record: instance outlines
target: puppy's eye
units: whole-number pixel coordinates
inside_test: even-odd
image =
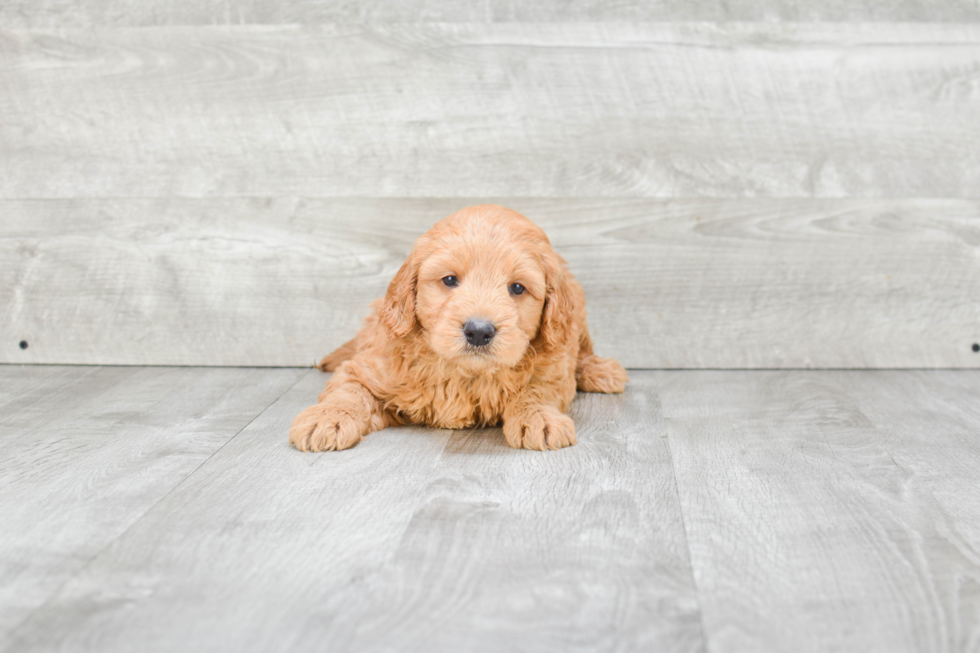
[[[518,283],[514,283],[509,286],[509,290],[510,294],[515,295],[519,295],[523,294],[526,290],[524,286]]]
[[[441,280],[445,286],[450,287],[455,287],[458,285],[459,281],[457,277],[453,275],[445,276]]]

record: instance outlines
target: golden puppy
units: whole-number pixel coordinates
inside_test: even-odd
[[[512,447],[545,450],[576,444],[574,423],[565,413],[578,391],[622,393],[628,378],[623,367],[613,359],[595,357],[587,328],[584,292],[543,231],[524,216],[499,206],[487,205],[465,208],[439,222],[417,240],[411,252],[355,338],[321,360],[320,369],[335,372],[318,401],[295,417],[290,429],[290,442],[301,451],[343,450],[356,444],[363,436],[386,426],[412,423],[452,429],[498,424],[502,420],[505,440]]]

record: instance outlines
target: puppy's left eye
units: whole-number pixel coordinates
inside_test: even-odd
[[[526,290],[524,286],[518,283],[514,283],[509,286],[509,290],[510,294],[515,295],[519,295],[523,294]]]
[[[457,286],[459,282],[457,277],[453,275],[445,276],[441,280],[444,285],[451,288]]]

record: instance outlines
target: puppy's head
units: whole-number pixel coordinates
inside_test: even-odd
[[[543,230],[518,213],[498,206],[488,205],[465,208],[441,221],[420,238],[389,286],[380,318],[392,337],[420,336],[441,357],[473,371],[516,366],[532,346],[538,351],[550,351],[566,345],[573,315],[563,269]]]

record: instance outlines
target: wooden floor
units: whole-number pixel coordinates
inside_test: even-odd
[[[101,367],[0,365],[0,649],[8,651],[851,651],[979,651],[980,643],[980,371],[635,371],[625,396],[580,395],[573,407],[580,444],[557,453],[519,451],[506,448],[499,430],[453,431],[400,428],[374,434],[349,452],[302,455],[287,445],[288,422],[321,390],[326,376],[304,369]]]

